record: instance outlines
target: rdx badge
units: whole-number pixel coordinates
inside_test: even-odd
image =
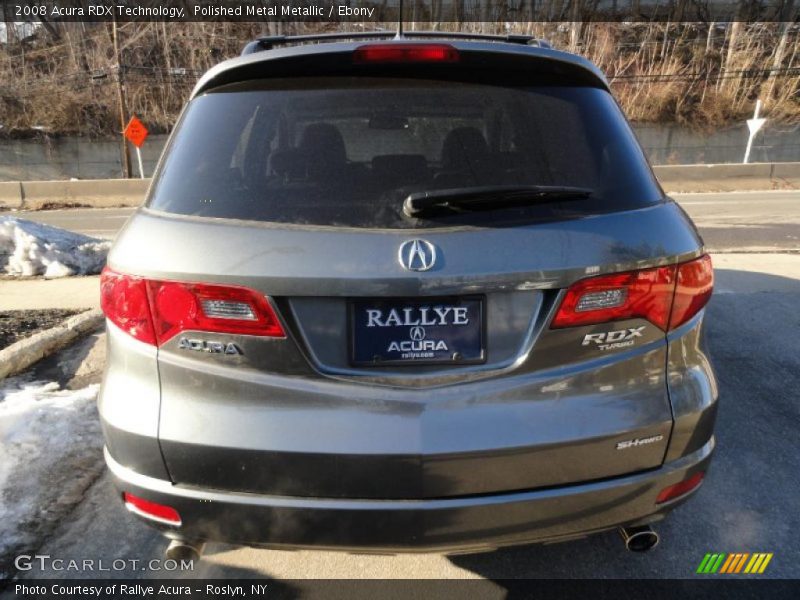
[[[617,348],[621,348],[631,346],[635,343],[634,338],[641,337],[645,326],[631,328],[602,333],[586,334],[583,339],[582,345],[586,346],[592,343],[597,344],[598,349],[602,351]]]
[[[240,355],[244,353],[241,350],[235,343],[231,342],[226,343],[215,341],[209,341],[197,339],[191,339],[183,337],[179,340],[178,349],[191,350],[209,353],[232,355]]]

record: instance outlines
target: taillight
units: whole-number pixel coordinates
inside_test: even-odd
[[[136,338],[147,343],[162,345],[180,332],[190,330],[206,332],[273,337],[284,337],[284,331],[267,298],[259,292],[244,287],[200,283],[148,280],[117,273],[105,268],[101,277],[102,308],[108,318],[119,327]]]
[[[674,287],[674,267],[660,267],[654,269],[600,276],[578,281],[570,287],[553,322],[552,327],[557,328],[601,323],[611,321],[634,318],[645,318],[664,330],[667,326]]]
[[[689,320],[705,306],[711,297],[713,289],[713,270],[710,256],[706,255],[697,259],[677,266],[677,278],[670,325],[670,329],[676,328]]]
[[[705,473],[701,471],[696,473],[687,479],[676,484],[670,485],[662,490],[657,497],[656,504],[660,504],[680,497],[688,493],[698,487],[702,481]]]
[[[265,296],[246,288],[197,283],[147,281],[156,334],[160,346],[184,330],[272,337],[284,337],[284,332]]]
[[[560,328],[595,324],[634,318],[644,318],[666,332],[686,322],[706,305],[711,295],[713,286],[713,275],[710,256],[706,255],[686,263],[636,271],[598,276],[578,281],[569,288],[550,327]]]
[[[450,45],[442,44],[404,44],[377,44],[360,46],[353,53],[353,63],[417,63],[426,62],[448,63],[459,62],[459,52]]]
[[[181,526],[181,519],[177,510],[169,506],[146,500],[129,493],[125,492],[123,498],[126,508],[132,512],[140,515],[155,521],[175,526]]]
[[[101,307],[107,318],[121,329],[136,339],[149,344],[155,344],[156,340],[149,307],[145,279],[119,274],[105,267],[102,272],[100,281],[101,293]]]

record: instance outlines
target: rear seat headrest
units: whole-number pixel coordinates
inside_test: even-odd
[[[310,123],[303,131],[297,149],[307,158],[312,157],[316,160],[323,160],[326,164],[343,163],[347,162],[346,150],[343,137],[338,128],[328,123]]]
[[[450,131],[444,139],[441,159],[443,168],[447,170],[459,170],[466,167],[473,168],[480,164],[489,154],[489,147],[484,135],[475,127],[460,127]]]

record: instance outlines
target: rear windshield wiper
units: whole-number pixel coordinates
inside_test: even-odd
[[[419,218],[444,214],[496,210],[556,201],[585,199],[592,194],[592,189],[564,186],[527,185],[522,186],[509,185],[505,186],[485,186],[462,188],[455,188],[413,193],[406,197],[403,204],[403,211],[407,216]]]

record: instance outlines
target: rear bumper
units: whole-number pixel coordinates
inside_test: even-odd
[[[656,497],[663,488],[707,469],[715,444],[714,437],[693,453],[651,471],[589,483],[534,491],[429,500],[361,500],[306,498],[225,492],[174,485],[169,482],[138,474],[118,464],[105,450],[106,460],[118,488],[149,500],[175,507],[182,518],[182,527],[174,528],[146,521],[174,537],[277,547],[305,547],[374,552],[432,551],[441,552],[480,551],[508,545],[568,539],[616,527],[657,521],[692,494],[656,506]]]

